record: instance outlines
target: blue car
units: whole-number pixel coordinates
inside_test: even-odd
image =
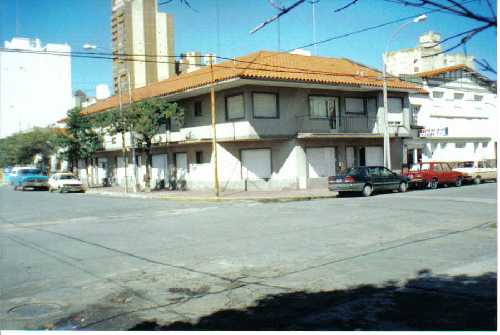
[[[41,170],[36,168],[24,168],[17,170],[16,176],[11,176],[11,182],[15,190],[39,189],[49,190],[48,177],[43,174]]]

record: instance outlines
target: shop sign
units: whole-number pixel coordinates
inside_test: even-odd
[[[448,136],[448,127],[444,127],[446,128],[425,129],[427,128],[422,129],[419,133],[419,137],[441,137]]]

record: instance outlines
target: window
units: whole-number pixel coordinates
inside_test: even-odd
[[[334,119],[336,116],[336,98],[332,97],[322,96],[309,96],[310,108],[310,117],[313,119],[325,119],[333,117]]]
[[[253,114],[254,118],[279,118],[278,109],[278,95],[274,93],[252,93],[253,109]]]
[[[417,73],[419,72],[419,67],[414,67],[414,72]]]
[[[457,100],[462,100],[464,96],[464,93],[454,93],[454,99]]]
[[[418,115],[421,108],[421,105],[413,105],[413,103],[410,107],[411,111],[411,120],[413,125],[418,125]]]
[[[380,167],[379,170],[381,172],[379,172],[381,176],[385,177],[389,177],[394,175],[394,173],[386,168],[382,167]]]
[[[346,113],[349,114],[365,114],[364,102],[364,98],[347,98],[345,99],[346,109]]]
[[[379,176],[379,172],[380,173],[378,168],[376,167],[368,167],[367,170],[368,176],[372,177]]]
[[[441,164],[437,163],[435,165],[434,163],[433,170],[434,171],[438,172],[443,171]]]
[[[443,98],[444,94],[444,92],[438,91],[433,91],[432,94],[433,98]]]
[[[238,95],[230,96],[226,97],[226,119],[229,120],[235,120],[242,119],[245,117],[244,102],[243,93]]]
[[[369,114],[377,114],[377,102],[376,98],[369,98],[366,100],[367,112]]]
[[[196,164],[202,164],[203,162],[203,151],[196,151],[195,156],[196,154]]]
[[[465,148],[466,144],[467,143],[463,142],[461,143],[456,143],[455,146],[457,148]]]
[[[477,101],[482,101],[483,97],[482,95],[474,95],[474,100]]]
[[[202,115],[202,105],[201,101],[198,101],[194,103],[194,116],[197,117],[201,117]]]
[[[450,164],[444,163],[441,164],[442,168],[442,171],[448,172],[452,170],[451,169],[449,165]]]
[[[403,99],[401,98],[389,98],[388,101],[388,122],[391,123],[398,124],[402,124],[403,122]]]

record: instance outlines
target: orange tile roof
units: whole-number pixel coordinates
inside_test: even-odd
[[[309,83],[346,86],[368,86],[381,89],[383,85],[380,72],[345,59],[309,56],[278,52],[260,51],[213,65],[214,78],[215,82],[221,82],[226,80],[239,78],[244,79],[253,79],[283,81],[305,82]],[[136,101],[155,96],[164,96],[208,85],[211,81],[209,68],[207,67],[193,72],[179,75],[132,91],[132,100]],[[101,101],[84,109],[82,114],[90,114],[117,107],[119,103],[117,95]],[[409,90],[426,93],[426,91],[415,85],[392,77],[388,82],[388,88]],[[128,94],[122,94],[123,102],[128,102]]]
[[[459,70],[465,70],[471,72],[475,72],[474,70],[464,64],[460,64],[456,65],[445,67],[440,68],[428,71],[416,73],[415,76],[424,78],[433,77],[437,76],[444,73],[453,72]]]

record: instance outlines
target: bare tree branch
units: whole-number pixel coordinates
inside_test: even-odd
[[[357,0],[352,0],[352,1],[342,7],[335,9],[334,12],[339,12],[357,3],[359,1]]]
[[[192,7],[189,1],[190,0],[179,0],[181,4],[182,4],[186,6],[190,9],[196,12],[199,12],[194,8]],[[173,0],[167,0],[160,3],[158,3],[158,6],[164,5],[173,2]]]
[[[470,39],[479,33],[491,27],[491,25],[487,24],[488,25],[481,26],[449,37],[437,44],[442,44],[442,43],[464,35],[466,35],[460,39],[460,42],[448,48],[436,53],[430,55],[426,55],[422,57],[424,58],[433,57],[442,54],[446,53],[466,44]]]
[[[250,31],[250,35],[256,32],[279,18],[292,10],[306,1],[307,0],[299,0],[294,3],[288,7],[283,8],[279,13],[263,22],[256,27]]]
[[[486,0],[492,16],[495,17],[496,17],[496,13],[490,0]]]
[[[276,3],[272,0],[268,0],[268,1],[271,5],[273,7],[280,11],[282,11],[286,8]]]
[[[480,70],[485,71],[483,72],[488,72],[492,73],[496,75],[497,73],[497,72],[489,63],[486,59],[479,60],[475,59],[474,58],[474,62],[480,66]]]

